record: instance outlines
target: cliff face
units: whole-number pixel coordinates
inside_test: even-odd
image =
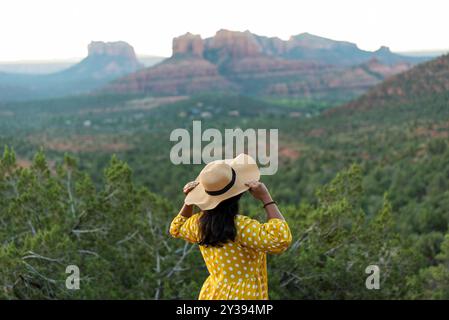
[[[212,62],[220,65],[227,62],[245,58],[263,56],[263,50],[257,41],[254,35],[248,31],[242,32],[237,32],[225,30],[221,30],[216,33],[214,37],[205,40],[205,57]]]
[[[287,41],[274,37],[257,36],[248,31],[240,32],[221,29],[213,37],[202,39],[201,36],[188,33],[173,39],[173,56],[156,67],[148,68],[114,82],[106,91],[133,92],[140,92],[162,94],[190,94],[202,92],[236,90],[248,94],[305,96],[310,97],[317,95],[333,95],[337,92],[341,92],[343,97],[359,95],[385,78],[409,68],[413,62],[404,57],[394,54],[384,47],[374,53],[361,50],[353,43],[328,39],[305,33],[292,37]]]
[[[173,52],[171,57],[158,65],[141,71],[115,81],[103,90],[108,92],[131,93],[137,93],[141,92],[168,95],[179,95],[194,94],[199,92],[222,91],[226,91],[237,90],[238,85],[232,82],[219,73],[219,66],[205,58],[210,49],[210,43],[204,40],[198,35],[187,33],[173,39]],[[216,43],[218,49],[228,49],[221,40]],[[229,52],[221,52],[221,56],[226,56]],[[229,41],[233,41],[228,37],[224,36]]]
[[[236,89],[235,85],[219,74],[217,66],[204,59],[197,57],[185,57],[181,59],[173,57],[160,64],[150,68],[137,72],[113,82],[102,91],[110,92],[125,93],[154,93],[162,95],[188,95],[200,92],[206,92],[229,91]]]
[[[288,42],[282,40],[274,37],[272,38],[255,35],[248,31],[243,32],[233,31],[223,29],[218,31],[214,36],[210,38],[202,39],[200,35],[196,35],[188,33],[173,39],[173,56],[183,56],[187,55],[201,57],[205,57],[209,60],[220,63],[220,62],[251,57],[259,57],[264,55],[275,56],[279,56],[285,53],[288,46]]]
[[[331,96],[341,99],[355,98],[379,83],[395,74],[406,71],[413,66],[406,63],[393,66],[386,65],[381,63],[376,59],[372,59],[366,63],[348,68],[336,68],[334,67],[310,69],[306,72],[302,72],[303,76],[301,78],[297,77],[290,81],[277,81],[268,85],[265,91],[268,95],[296,96],[314,98],[324,98]]]
[[[174,38],[172,47],[173,51],[173,56],[176,57],[186,56],[203,57],[204,45],[200,35],[195,35],[190,33],[186,33],[186,34],[179,37]]]
[[[288,49],[288,42],[276,37],[267,37],[255,35],[255,38],[259,44],[262,48],[263,52],[268,55],[273,56],[283,57],[286,53]]]
[[[172,57],[204,57],[212,62],[220,64],[222,62],[249,57],[253,57],[262,55],[263,49],[256,39],[256,37],[248,31],[244,32],[237,32],[225,30],[219,30],[213,38],[202,39],[201,36],[188,33],[173,39],[173,52]]]
[[[79,74],[79,76],[89,76],[97,79],[117,77],[129,73],[133,72],[143,67],[143,66],[138,60],[132,46],[127,43],[122,41],[114,42],[109,42],[93,41],[88,46],[88,56],[78,64],[66,70],[65,73]]]
[[[127,43],[122,41],[112,42],[92,41],[88,46],[88,56],[96,55],[115,56],[120,56],[128,58],[128,59],[137,61],[137,59],[133,47]]]

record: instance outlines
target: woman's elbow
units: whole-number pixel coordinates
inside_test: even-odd
[[[273,254],[280,254],[284,252],[288,249],[291,244],[292,240],[291,238],[287,239],[282,239],[277,241],[276,244],[268,248],[268,253]]]
[[[179,238],[180,231],[179,228],[173,227],[175,226],[170,226],[170,227],[168,232],[171,237],[175,238]]]

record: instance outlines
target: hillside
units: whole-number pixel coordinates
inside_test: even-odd
[[[126,76],[117,81],[115,81],[102,91],[122,94],[133,93],[150,92],[156,95],[188,95],[196,93],[200,90],[216,92],[221,91],[229,91],[235,87],[225,78],[219,74],[217,66],[204,59],[194,56],[190,56],[179,59],[175,57],[163,61],[150,69],[141,70]]]
[[[17,85],[11,84],[13,85],[6,84],[8,83],[2,84],[0,83],[0,101],[4,100],[9,101],[15,100],[19,97],[27,98],[29,97],[33,98],[33,93],[31,89]],[[2,78],[8,76],[4,73],[0,72],[0,82]]]
[[[162,274],[148,273],[142,288],[141,271],[155,263],[157,254],[168,257],[162,261],[169,271],[179,258],[183,243],[167,240],[165,231],[182,200],[181,186],[198,174],[201,165],[173,165],[170,160],[170,134],[175,127],[191,130],[193,120],[202,120],[203,128],[215,128],[222,132],[226,128],[279,128],[279,169],[276,175],[263,177],[290,224],[298,244],[279,259],[270,262],[273,298],[430,298],[447,297],[447,281],[439,281],[447,272],[447,243],[448,223],[449,113],[446,96],[437,96],[390,108],[370,109],[350,114],[308,117],[293,109],[242,96],[213,94],[174,101],[136,95],[67,97],[62,99],[0,104],[0,145],[8,144],[16,150],[15,158],[7,149],[0,163],[1,223],[0,233],[8,240],[0,256],[16,263],[0,269],[3,284],[17,283],[16,290],[2,290],[3,295],[9,298],[32,297],[37,298],[48,297],[48,293],[37,288],[28,291],[28,282],[17,280],[10,268],[17,268],[35,283],[47,283],[23,265],[20,253],[31,251],[80,262],[86,275],[96,274],[91,290],[70,292],[57,285],[51,286],[56,297],[70,298],[72,293],[81,298],[153,296],[158,291],[157,280]],[[158,297],[191,299],[207,270],[187,268],[170,278],[175,282]],[[373,293],[353,279],[372,261],[380,264],[389,278],[381,289]],[[42,274],[59,279],[57,274],[65,275],[59,264],[35,264],[30,260],[30,264]],[[241,211],[258,218],[262,210],[245,196]],[[78,248],[86,248],[103,253],[100,258],[86,259]],[[72,230],[103,230],[101,232],[72,237]],[[193,249],[187,265],[200,265],[200,260]],[[125,283],[116,279],[118,269],[126,276]],[[20,234],[35,241],[22,241],[13,234]],[[131,282],[136,290],[120,290]],[[33,156],[42,147],[48,156],[45,161],[42,152]],[[55,220],[67,227],[55,229]],[[107,271],[98,276],[98,264]],[[111,158],[112,153],[129,165]],[[130,260],[136,273],[129,274]],[[74,155],[77,161],[66,157],[67,153]],[[108,261],[121,261],[111,267]],[[153,228],[148,224],[150,212]],[[149,248],[165,250],[148,252]],[[347,171],[355,162],[359,165]],[[159,196],[151,196],[147,189]],[[166,239],[170,249],[163,244]]]
[[[157,256],[162,256],[163,270],[173,270],[182,253],[189,252],[187,265],[202,265],[197,251],[179,242],[166,240],[167,225],[183,201],[182,185],[197,176],[203,165],[172,165],[169,152],[175,143],[169,139],[174,129],[184,128],[192,133],[192,120],[202,120],[202,129],[254,128],[279,130],[279,167],[275,175],[262,177],[289,223],[296,242],[281,258],[270,261],[272,298],[322,299],[335,298],[431,299],[448,298],[449,224],[449,122],[448,93],[428,89],[418,75],[425,74],[441,88],[444,82],[444,57],[407,72],[408,86],[424,90],[382,100],[385,106],[318,115],[268,101],[240,95],[214,94],[192,96],[158,97],[141,95],[94,95],[0,104],[0,144],[14,147],[15,154],[6,148],[0,166],[0,233],[6,241],[0,254],[1,261],[14,261],[0,271],[0,279],[7,285],[0,295],[9,298],[68,298],[125,297],[192,298],[207,273],[203,268],[184,268],[171,275],[167,290],[161,290],[157,282],[165,274],[149,272],[143,280],[141,271],[157,263]],[[26,268],[23,263],[23,252],[42,252],[49,256],[79,262],[87,276],[94,275],[91,290],[72,292],[65,290],[62,282],[48,283],[41,275],[58,279],[66,276],[59,264],[27,262],[35,269]],[[354,277],[363,274],[367,264],[377,263],[388,278],[376,293],[365,289],[364,282],[354,282]],[[262,211],[248,196],[242,199],[242,212],[260,219]],[[187,63],[182,68],[189,71],[179,85],[180,91],[189,89],[189,75],[202,71]],[[369,69],[374,77],[384,66],[372,59],[365,65],[352,67],[355,73],[360,68]],[[204,83],[218,75],[216,65],[206,61],[210,74],[204,73]],[[178,57],[171,64],[206,60],[199,57]],[[84,247],[102,254],[86,260]],[[78,230],[102,230],[76,236]],[[17,269],[27,278],[18,278],[11,270]],[[28,281],[40,284],[30,290]],[[122,290],[131,283],[136,290]],[[98,276],[98,266],[107,271]],[[41,286],[52,288],[51,296]],[[435,71],[432,75],[426,71],[429,66]],[[135,273],[129,274],[130,262]]]
[[[358,99],[345,105],[338,110],[357,110],[385,106],[395,104],[408,104],[427,97],[449,93],[449,55],[445,55],[417,66],[407,71],[392,77],[374,88]],[[330,110],[329,112],[332,113],[337,110]]]
[[[348,100],[361,94],[371,87],[392,75],[408,69],[426,58],[407,57],[392,53],[388,48],[384,47],[374,52],[360,50],[355,44],[327,39],[308,34],[302,34],[285,41],[278,38],[269,38],[253,34],[248,31],[242,32],[220,30],[212,37],[203,39],[198,35],[189,33],[173,39],[173,56],[157,66],[147,68],[112,82],[102,91],[112,93],[141,93],[159,95],[191,94],[235,91],[248,95],[318,99],[330,101],[339,100]],[[217,80],[214,84],[204,81],[206,76]],[[184,83],[187,76],[194,84],[190,86]],[[198,74],[186,71],[186,67],[196,69]]]

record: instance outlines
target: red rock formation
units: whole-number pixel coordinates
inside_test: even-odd
[[[171,58],[156,66],[142,70],[113,82],[106,90],[121,93],[155,93],[163,95],[187,95],[201,92],[220,91],[228,91],[236,88],[232,83],[220,75],[216,66],[204,59],[193,57],[189,58],[179,59]]]
[[[366,62],[363,57],[370,56],[368,52],[361,52],[354,44],[342,41],[336,41],[308,34],[303,34],[293,37],[289,41],[255,35],[247,31],[243,32],[220,30],[213,37],[202,40],[200,36],[188,33],[173,40],[173,56],[157,66],[143,70],[114,82],[107,90],[122,92],[142,92],[168,95],[191,94],[200,92],[238,90],[247,94],[309,96],[341,93],[354,95],[362,93],[385,78],[409,68],[409,64],[383,64],[376,60],[360,65],[333,64],[328,61],[341,60],[341,55],[350,62],[354,59],[350,56],[346,57],[346,50]],[[384,49],[377,52],[381,61],[383,55],[391,54]],[[337,50],[340,56],[334,57],[331,50]],[[327,54],[329,58],[323,63],[320,59]],[[295,50],[294,56],[290,50]]]
[[[81,63],[71,69],[77,73],[89,71],[94,79],[98,79],[124,75],[136,71],[144,66],[139,62],[132,46],[127,43],[122,41],[112,42],[93,41],[88,46],[88,57],[84,59]]]
[[[410,63],[406,63],[406,62],[393,65],[387,65],[382,63],[376,58],[373,58],[361,67],[365,66],[370,72],[378,74],[383,78],[387,78],[393,75],[409,70],[412,66]]]
[[[254,35],[257,41],[262,48],[263,52],[267,55],[274,56],[282,56],[287,52],[288,46],[287,48],[288,42],[276,37],[267,37]]]
[[[179,37],[173,38],[173,56],[188,55],[199,57],[203,57],[203,49],[204,51],[203,41],[199,35],[195,35],[190,33],[186,33],[186,34]]]
[[[96,55],[119,56],[128,57],[126,58],[137,60],[133,47],[127,43],[123,41],[111,42],[96,41],[92,41],[88,46],[88,55],[91,56]]]
[[[211,52],[212,60],[218,63],[225,61],[249,57],[255,57],[263,54],[262,48],[257,41],[254,35],[247,31],[243,32],[231,31],[222,29],[217,32],[214,37],[206,39],[205,50]]]
[[[410,64],[404,63],[391,66],[380,63],[377,59],[373,59],[365,64],[348,68],[336,68],[332,67],[324,68],[318,68],[306,70],[297,70],[303,75],[299,79],[287,82],[276,82],[267,86],[264,92],[269,95],[279,95],[308,96],[312,97],[330,92],[350,93],[354,95],[360,94],[395,74],[405,71],[411,68]]]

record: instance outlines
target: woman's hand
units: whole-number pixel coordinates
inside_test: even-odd
[[[196,187],[199,183],[200,182],[194,181],[190,181],[192,182],[188,182],[183,188],[183,193],[186,195]]]
[[[267,188],[264,183],[257,181],[251,181],[247,183],[244,184],[250,188],[249,191],[253,197],[265,203],[273,201],[272,200],[271,196]]]
[[[249,182],[244,184],[250,188],[249,191],[254,198],[261,200],[264,205],[264,208],[266,212],[268,220],[272,219],[276,219],[285,220],[278,208],[276,204],[273,200],[266,186],[262,182],[254,181]]]
[[[192,216],[193,212],[193,205],[190,205],[184,204],[179,213],[181,215],[188,218],[188,217]],[[194,181],[190,181],[192,182],[188,182],[183,188],[183,193],[186,195],[196,187],[199,183],[200,182]]]

